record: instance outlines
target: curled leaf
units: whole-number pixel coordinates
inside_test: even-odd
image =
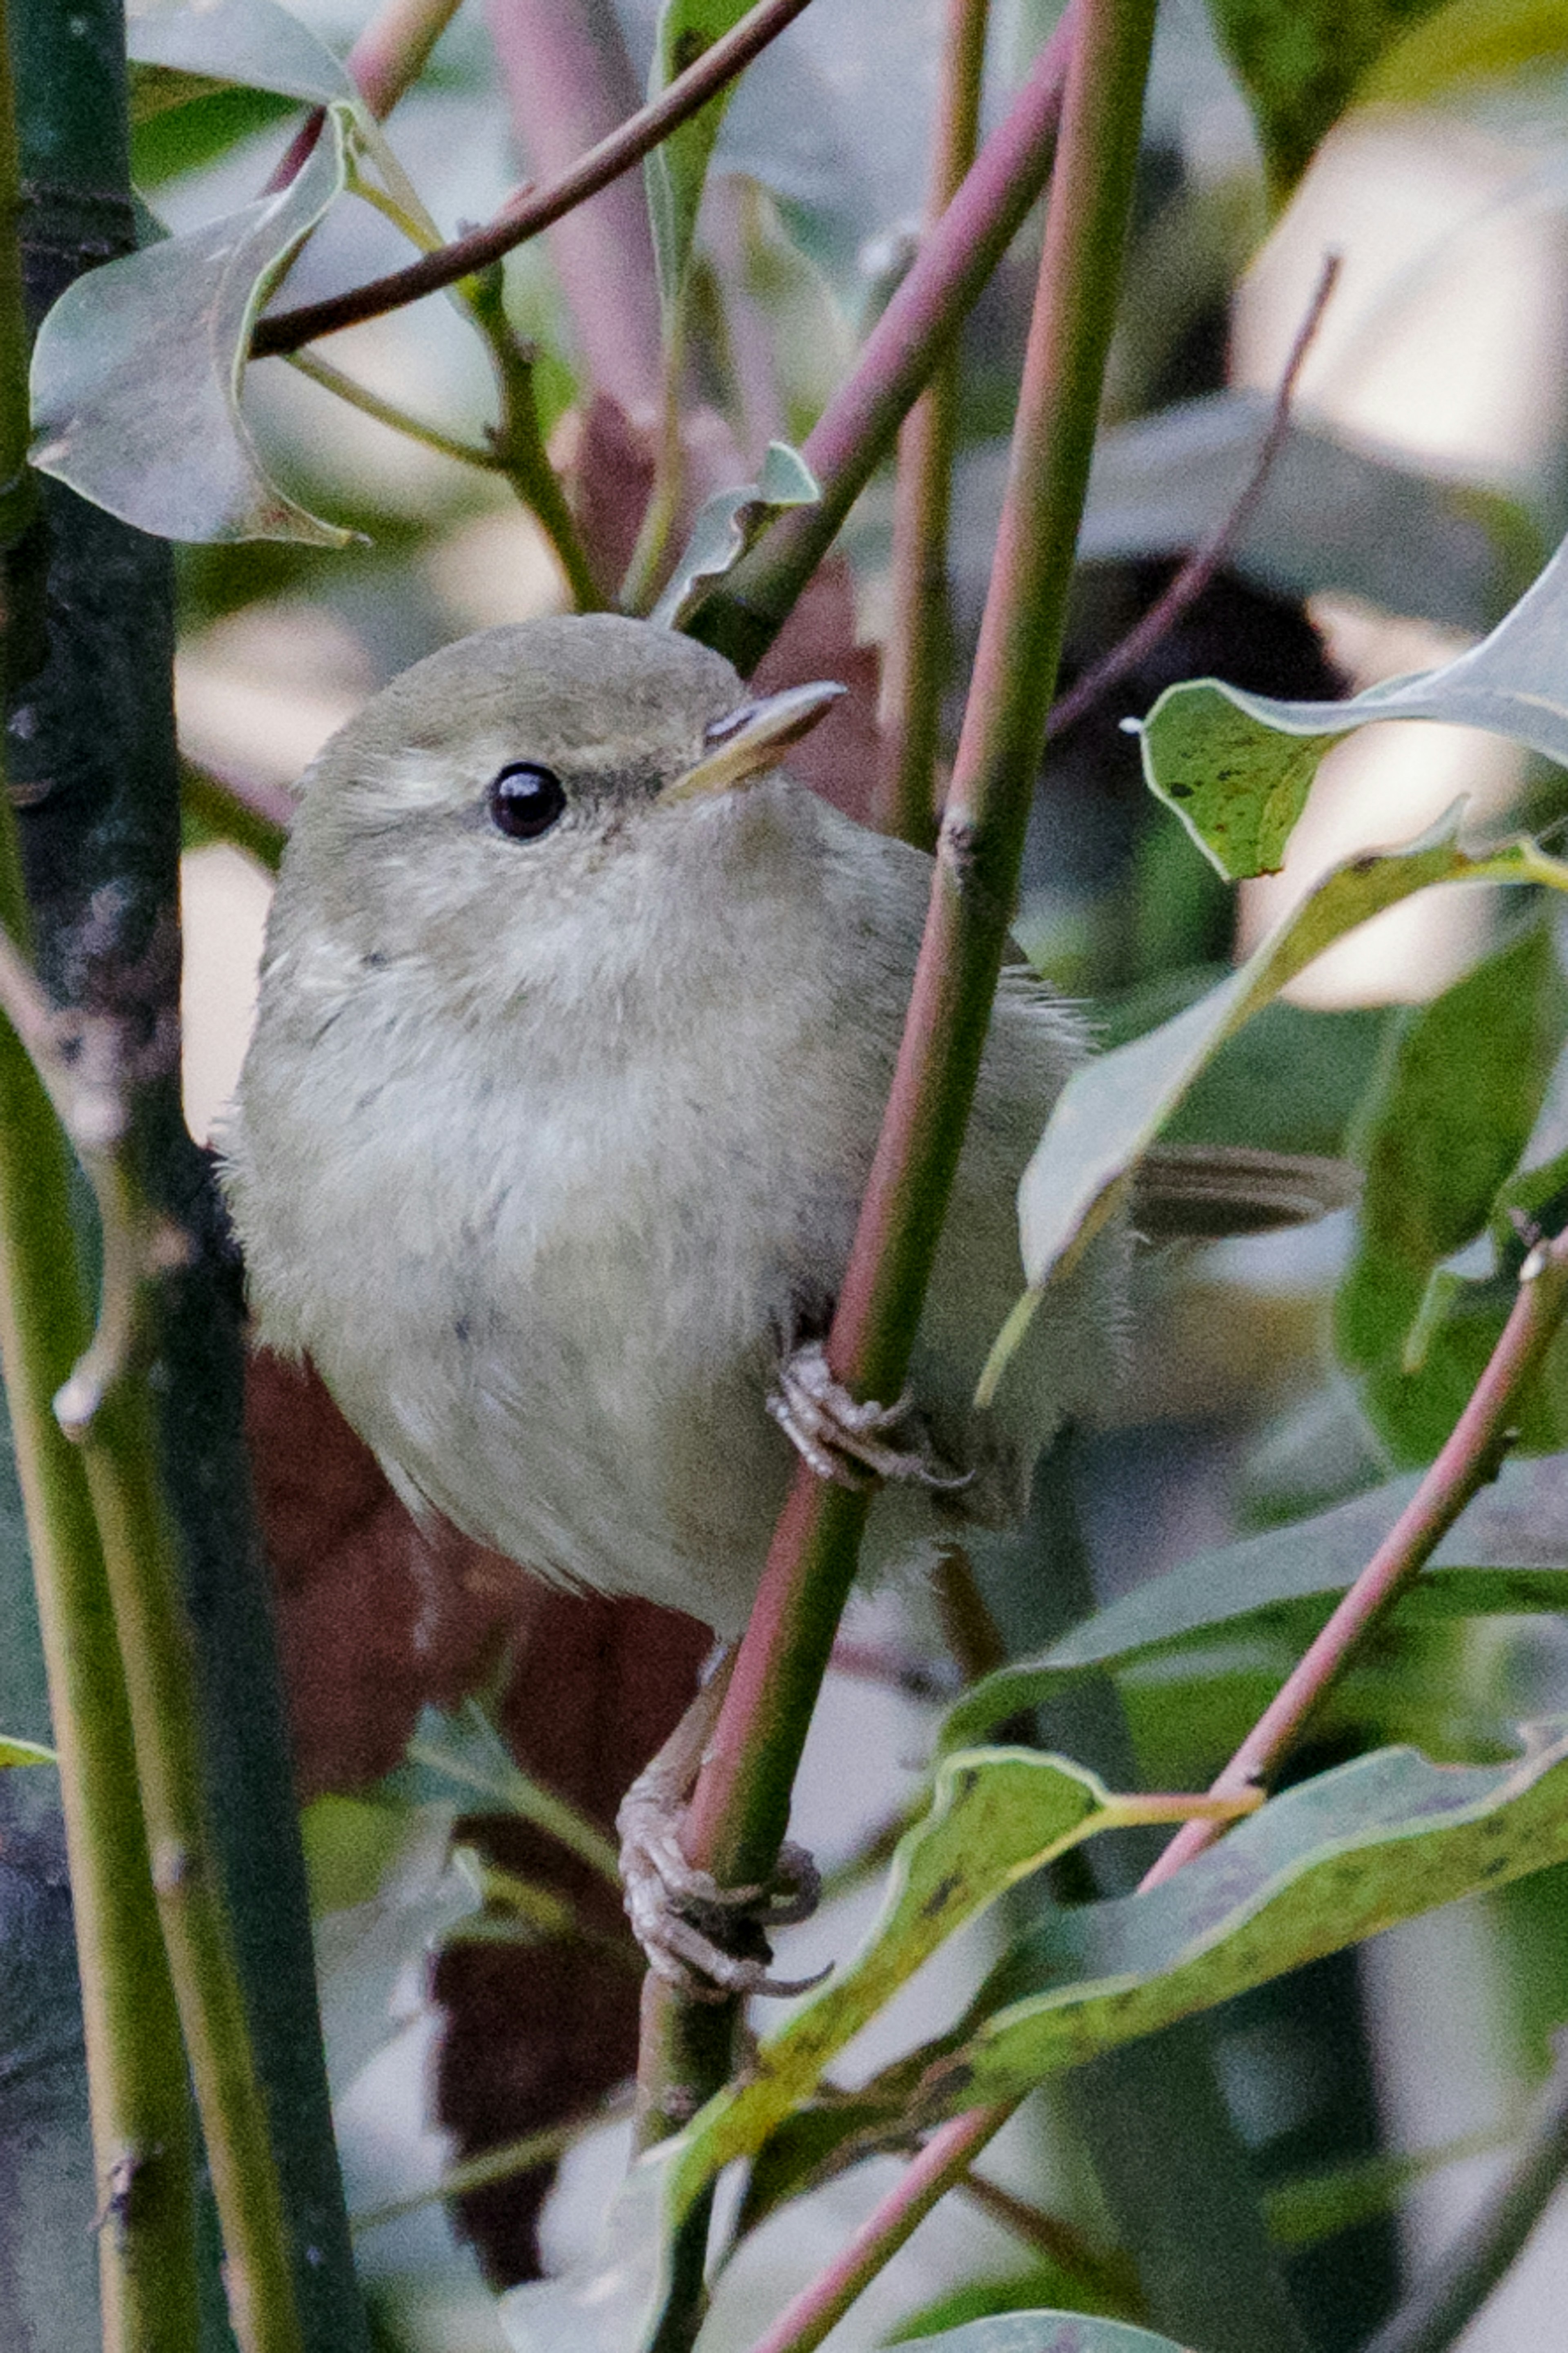
[[[1568,698],[1561,653],[1568,624],[1568,544],[1565,541],[1531,587],[1488,637],[1444,666],[1381,683],[1342,702],[1280,701],[1204,679],[1166,689],[1139,729],[1145,777],[1153,794],[1176,814],[1219,872],[1231,881],[1278,871],[1319,763],[1338,736],[1381,720],[1426,720],[1472,726],[1512,739],[1568,767]]]
[[[240,410],[238,394],[251,332],[270,290],[345,184],[349,110],[332,105],[327,132],[289,186],[184,237],[173,237],[88,272],[74,281],[45,319],[35,347],[32,372],[35,465],[110,512],[155,536],[201,543],[268,537],[342,547],[353,536],[298,506],[267,476]]]
[[[788,444],[770,441],[757,482],[715,493],[699,511],[686,546],[665,589],[649,617],[656,625],[679,628],[717,581],[732,567],[774,515],[791,508],[813,504],[820,498],[820,488],[803,458]]]

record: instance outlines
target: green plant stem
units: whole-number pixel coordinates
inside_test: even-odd
[[[1490,2296],[1525,2245],[1568,2168],[1568,2069],[1560,2067],[1510,2171],[1462,2233],[1364,2348],[1363,2353],[1447,2353]]]
[[[960,1149],[1006,935],[1029,800],[1044,740],[1115,300],[1137,153],[1153,15],[1152,0],[1097,0],[1079,15],[998,550],[908,1021],[883,1130],[826,1349],[836,1377],[858,1396],[893,1397],[900,1392]],[[790,1492],[692,1801],[685,1838],[689,1859],[728,1886],[768,1883],[784,1835],[795,1769],[853,1570],[870,1497],[819,1480],[802,1464]],[[660,1994],[650,1997],[644,2083],[657,2093],[662,2070],[681,2104],[721,2081],[730,2042],[712,2023],[727,2010]],[[686,2279],[700,2274],[693,2215],[676,2251]],[[683,2342],[680,2287],[668,2303],[665,2343]]]
[[[1494,1474],[1521,1393],[1541,1365],[1568,1311],[1568,1233],[1535,1246],[1521,1272],[1519,1295],[1496,1347],[1452,1434],[1406,1509],[1280,1693],[1211,1787],[1215,1795],[1233,1795],[1252,1788],[1288,1753],[1310,1715],[1371,1629],[1411,1581],[1470,1499]],[[974,2158],[1020,2105],[1011,2100],[964,2112],[935,2131],[899,2182],[821,2276],[798,2296],[752,2353],[808,2353],[945,2191],[964,2177]],[[1494,2286],[1529,2233],[1568,2161],[1568,2091],[1559,2090],[1505,2189],[1426,2289],[1366,2349],[1366,2353],[1441,2353]],[[1168,1879],[1217,1836],[1225,1825],[1194,1820],[1178,1832],[1140,1883],[1144,1891]],[[1389,2334],[1403,2324],[1409,2336]]]
[[[250,855],[270,871],[276,871],[293,817],[290,797],[283,788],[221,775],[186,761],[182,769],[181,804],[196,824]]]
[[[685,625],[749,673],[763,658],[878,465],[892,448],[899,428],[1046,185],[1081,3],[1071,0],[1003,121],[986,142],[953,201],[927,238],[867,339],[857,364],[807,437],[802,450],[822,491],[817,503],[778,518]]]
[[[534,388],[535,354],[513,329],[505,311],[502,272],[499,263],[472,280],[468,291],[468,306],[489,350],[498,386],[501,421],[491,436],[496,463],[544,532],[560,565],[577,611],[605,610],[607,600],[596,578],[574,516],[546,449],[539,421]]]
[[[99,2218],[97,2256],[103,2353],[186,2353],[199,2331],[191,2114],[178,2019],[154,1904],[124,1684],[99,1538],[81,1465],[55,1419],[50,1403],[88,1337],[77,1248],[68,1216],[68,1163],[59,1125],[20,1039],[0,1023],[0,1360],[28,1537],[58,1769],[81,1999]],[[9,23],[0,0],[0,543],[14,547],[33,516],[37,485],[26,467],[28,337],[17,227],[19,176]],[[0,929],[19,943],[28,934],[14,821],[0,773]],[[0,625],[0,653],[9,657],[8,619]]]
[[[404,306],[487,267],[552,224],[632,167],[741,72],[808,4],[808,0],[759,0],[759,5],[661,93],[552,183],[510,202],[493,221],[398,271],[334,297],[275,313],[259,323],[252,342],[252,357],[289,352],[321,335]]]
[[[81,1463],[56,1421],[50,1402],[86,1339],[61,1130],[25,1050],[11,1027],[0,1023],[0,1355],[29,1540],[59,1771],[81,1991],[99,2211],[98,2259],[104,2353],[188,2353],[198,2329],[191,2115],[179,2023],[154,1902],[124,1683],[99,1536]],[[0,831],[0,919],[10,931],[25,920],[9,809]]]
[[[289,365],[367,416],[412,440],[456,461],[489,471],[500,470],[501,461],[494,448],[468,443],[420,421],[310,352],[289,354]]]
[[[268,1582],[251,1511],[240,1414],[243,1368],[239,1305],[207,1165],[183,1129],[179,1093],[178,777],[171,691],[173,569],[169,551],[52,482],[40,485],[41,527],[5,560],[4,586],[11,643],[8,757],[37,968],[62,1017],[130,1046],[133,1082],[126,1085],[137,1166],[168,1250],[152,1271],[156,1296],[144,1385],[199,1668],[205,1791],[283,2183],[296,2296],[312,2353],[360,2353],[366,2340],[331,2131],[310,1947],[307,1896]],[[23,194],[21,237],[28,316],[35,322],[80,271],[132,248],[124,24],[116,0],[11,0]]]
[[[205,1822],[194,1659],[180,1602],[174,1548],[154,1476],[155,1433],[143,1378],[128,1367],[105,1394],[79,1441],[102,1546],[125,1672],[156,1897],[202,2123],[225,2246],[225,2281],[232,2326],[243,2353],[300,2353],[302,2340],[295,2307],[290,2253],[269,2129],[217,1866]]]
[[[301,2353],[289,2248],[268,2123],[216,1855],[207,1826],[194,1650],[180,1598],[177,1557],[156,1475],[157,1443],[141,1330],[152,1303],[151,1262],[179,1239],[144,1199],[134,1171],[132,1120],[112,1060],[85,1087],[58,1041],[54,1017],[8,933],[0,934],[0,1003],[9,1025],[8,1050],[27,1053],[92,1183],[103,1233],[102,1297],[96,1332],[52,1399],[57,1424],[79,1447],[118,1642],[153,1894],[205,2136],[224,2242],[230,2317],[243,2353]],[[79,1060],[105,1062],[115,1049],[83,1028]]]
[[[947,547],[952,471],[957,428],[961,355],[955,340],[941,354],[931,379],[900,430],[892,541],[892,604],[882,682],[879,764],[872,815],[880,828],[929,849],[935,841],[935,785],[942,700],[949,651]],[[990,0],[948,0],[926,217],[928,234],[955,196],[975,157]]]
[[[1235,1794],[1267,1782],[1288,1756],[1320,1703],[1369,1634],[1415,1578],[1474,1494],[1496,1474],[1521,1396],[1542,1361],[1568,1311],[1568,1232],[1536,1245],[1525,1261],[1516,1299],[1499,1341],[1453,1430],[1400,1517],[1273,1700],[1211,1786],[1215,1795]],[[1157,1886],[1213,1841],[1219,1826],[1194,1821],[1173,1838],[1142,1883]]]

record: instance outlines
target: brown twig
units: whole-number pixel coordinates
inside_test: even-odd
[[[1230,510],[1206,543],[1187,557],[1161,596],[1119,643],[1079,678],[1051,712],[1048,733],[1052,739],[1066,732],[1166,638],[1205,589],[1230,555],[1254,513],[1288,436],[1296,384],[1340,274],[1342,257],[1334,252],[1326,256],[1315,291],[1292,344],[1275,399],[1270,421],[1247,480]]]
[[[317,302],[288,309],[260,321],[252,340],[251,357],[289,353],[315,338],[396,309],[475,273],[537,235],[633,166],[742,71],[809,5],[809,0],[759,0],[759,5],[662,92],[554,181],[511,202],[492,221],[393,273]]]

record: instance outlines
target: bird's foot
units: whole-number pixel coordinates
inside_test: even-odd
[[[787,1350],[781,1365],[779,1387],[767,1397],[767,1408],[810,1468],[822,1479],[857,1490],[888,1478],[911,1482],[937,1491],[956,1492],[968,1484],[972,1474],[956,1475],[938,1469],[927,1444],[901,1449],[887,1442],[888,1435],[908,1420],[914,1408],[907,1393],[890,1407],[856,1400],[831,1373],[822,1342],[814,1342]]]
[[[626,1908],[635,1934],[653,1971],[690,1998],[710,2003],[756,1994],[786,1997],[805,1992],[821,1982],[827,1970],[795,1981],[773,1977],[767,1931],[802,1922],[816,1909],[821,1878],[807,1851],[788,1842],[781,1851],[775,1874],[767,1884],[728,1890],[688,1861],[679,1835],[685,1814],[684,1795],[658,1758],[631,1786],[616,1817]]]

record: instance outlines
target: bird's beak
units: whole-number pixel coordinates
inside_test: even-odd
[[[664,786],[658,797],[661,805],[728,790],[775,767],[785,748],[804,736],[847,690],[838,683],[816,682],[799,686],[744,703],[707,728],[705,740],[709,749],[702,759]]]

